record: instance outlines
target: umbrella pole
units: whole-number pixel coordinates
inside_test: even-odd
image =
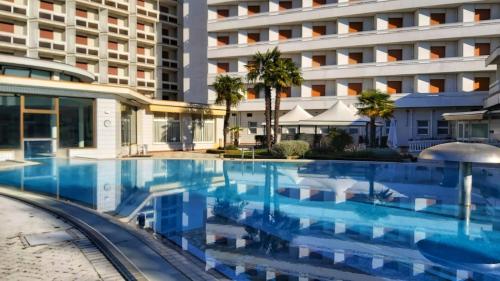
[[[460,205],[461,205],[466,208],[470,208],[471,206],[471,202],[472,180],[472,164],[469,162],[460,162],[459,165],[459,199]]]

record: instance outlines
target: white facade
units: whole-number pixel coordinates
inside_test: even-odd
[[[392,94],[397,106],[396,114],[400,146],[408,146],[410,142],[417,140],[451,138],[452,128],[444,129],[445,123],[441,115],[447,112],[474,110],[482,106],[491,82],[495,79],[496,65],[485,66],[485,60],[492,50],[500,46],[500,3],[493,1],[453,1],[449,0],[427,1],[356,1],[355,5],[346,1],[321,1],[307,0],[233,1],[208,0],[208,85],[212,84],[217,74],[226,72],[232,75],[244,77],[246,73],[245,65],[257,51],[265,51],[276,46],[288,57],[301,67],[305,81],[300,87],[291,87],[290,97],[282,99],[282,115],[298,104],[315,116],[330,107],[338,99],[349,105],[357,101],[356,95],[360,90],[377,89]],[[255,143],[254,136],[263,133],[262,125],[264,105],[261,93],[253,101],[251,97],[240,105],[232,121],[244,128],[241,138],[241,143]],[[209,88],[209,96],[214,96],[213,89]]]

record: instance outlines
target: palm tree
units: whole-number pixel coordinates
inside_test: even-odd
[[[368,117],[370,120],[369,127],[370,125],[370,146],[375,148],[376,130],[376,125],[375,123],[377,118],[390,119],[393,115],[395,106],[394,105],[394,101],[391,100],[389,95],[378,90],[367,90],[362,92],[358,98],[359,102],[357,105],[358,110],[358,114]]]
[[[223,139],[225,148],[227,143],[226,141],[229,130],[229,119],[231,115],[231,108],[239,103],[243,98],[244,84],[241,78],[237,77],[233,77],[226,75],[218,75],[213,85],[217,94],[216,103],[221,105],[226,104],[226,112],[224,118],[224,134]]]
[[[299,68],[291,59],[285,58],[281,58],[276,62],[275,73],[275,83],[274,87],[276,91],[275,107],[274,116],[274,123],[275,143],[278,143],[280,140],[279,127],[279,116],[281,96],[280,95],[281,91],[285,88],[293,86],[298,86],[302,83],[303,79],[302,74]]]
[[[246,66],[248,70],[247,79],[249,83],[254,84],[254,89],[257,93],[264,89],[265,107],[266,135],[266,143],[269,153],[272,145],[271,114],[272,116],[271,93],[272,89],[276,84],[275,77],[276,77],[275,73],[276,63],[280,58],[281,54],[277,48],[270,50],[268,50],[264,53],[258,52],[251,58],[251,62]]]

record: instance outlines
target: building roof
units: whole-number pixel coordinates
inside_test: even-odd
[[[323,125],[340,126],[363,126],[370,121],[368,118],[359,116],[355,111],[349,108],[346,104],[341,101],[337,101],[331,108],[320,114],[314,117],[300,122],[301,125]]]

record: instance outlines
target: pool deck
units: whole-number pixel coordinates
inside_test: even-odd
[[[0,275],[2,280],[104,280],[124,280],[119,273],[96,247],[79,231],[69,224],[49,213],[19,201],[0,196],[0,226],[0,266]]]
[[[180,254],[177,250],[162,243],[155,239],[151,235],[136,229],[132,226],[121,223],[112,217],[74,204],[61,201],[41,195],[0,187],[0,195],[16,199],[43,209],[67,220],[88,237],[114,265],[127,280],[217,280],[226,280],[219,275],[206,272],[193,258]]]

